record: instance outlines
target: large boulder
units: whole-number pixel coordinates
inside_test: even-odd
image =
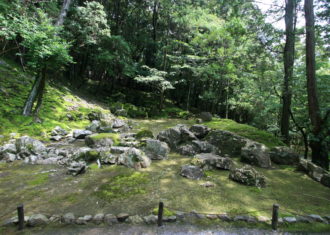
[[[200,152],[198,151],[197,147],[194,144],[190,143],[186,143],[188,144],[179,145],[181,146],[177,147],[177,152],[181,154],[182,155],[188,156],[192,156]]]
[[[191,126],[189,130],[197,137],[201,139],[202,138],[206,137],[209,132],[210,132],[210,128],[206,127],[208,126],[202,125],[194,125],[192,126]]]
[[[114,129],[125,127],[123,126],[127,125],[124,120],[120,119],[115,119],[112,124],[112,128],[116,128]]]
[[[178,124],[176,126],[160,132],[157,137],[158,140],[162,141],[167,143],[171,149],[176,150],[180,144],[186,143],[193,140],[197,140],[197,137],[190,131],[186,125]]]
[[[216,153],[220,151],[213,145],[206,141],[194,140],[191,142],[194,147],[195,147],[196,151],[196,152],[201,153]]]
[[[142,168],[146,168],[150,166],[151,162],[150,158],[145,155],[145,153],[138,149],[134,148],[129,148],[126,152],[122,153],[118,158],[118,164],[121,164],[131,168],[139,169]]]
[[[289,148],[284,146],[279,146],[281,147],[276,147],[271,149],[270,151],[270,155],[271,161],[277,164],[284,165],[295,165],[299,163],[299,155],[293,151]]]
[[[17,159],[16,153],[17,151],[15,144],[7,144],[1,147],[0,148],[0,161],[2,160],[7,162],[11,162]]]
[[[83,139],[87,136],[93,134],[90,130],[82,130],[76,129],[78,130],[74,130],[73,133],[73,138],[78,139]]]
[[[102,133],[98,134],[93,134],[86,137],[85,140],[86,145],[90,147],[111,147],[116,141],[117,143],[119,138],[118,134],[110,133]]]
[[[95,133],[100,131],[101,126],[101,122],[98,120],[93,120],[90,124],[90,125],[86,127],[86,130],[88,130]]]
[[[167,143],[159,141],[160,140],[151,139],[147,139],[146,141],[145,152],[148,157],[153,160],[160,160],[167,159],[169,154],[170,150],[167,144]]]
[[[249,166],[245,166],[241,168],[237,168],[230,171],[229,178],[230,179],[245,185],[252,186],[262,187],[266,187],[266,179],[263,175],[258,172],[253,168]]]
[[[197,166],[191,165],[183,165],[181,169],[180,175],[187,178],[197,180],[201,179],[204,175],[204,174],[201,168]]]
[[[227,154],[231,157],[240,157],[242,148],[246,145],[247,141],[248,140],[231,132],[220,130],[211,130],[206,139],[209,143],[220,149],[222,154]]]
[[[308,175],[313,179],[319,182],[321,182],[321,180],[323,176],[323,175],[327,173],[324,169],[309,161],[308,161],[307,165]]]
[[[86,163],[84,162],[72,162],[68,168],[67,169],[67,174],[73,175],[75,176],[79,174],[83,174],[86,170]]]
[[[227,157],[222,157],[218,155],[210,153],[202,153],[204,154],[199,154],[195,155],[193,160],[192,161],[194,164],[200,167],[205,170],[216,169],[229,170],[232,168],[233,164],[233,162],[231,158]]]
[[[330,174],[324,174],[321,179],[321,183],[325,186],[330,187]]]
[[[271,162],[268,148],[264,145],[253,141],[247,141],[246,145],[242,148],[241,155],[241,161],[249,164],[264,168],[270,168],[271,166]]]
[[[207,122],[212,121],[212,114],[209,112],[202,112],[199,114],[199,118],[202,119],[203,122]]]
[[[56,126],[51,132],[51,136],[64,136],[68,134],[66,130],[65,130],[59,126]]]
[[[18,153],[20,153],[20,155],[23,155],[27,156],[32,154],[36,155],[40,155],[45,154],[46,150],[46,148],[44,144],[40,141],[32,138],[28,136],[24,136],[16,140],[16,148]]]
[[[28,225],[32,227],[45,225],[49,223],[49,219],[44,215],[40,214],[37,214],[30,216],[27,222]]]

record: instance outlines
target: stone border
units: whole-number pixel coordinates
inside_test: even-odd
[[[121,213],[117,215],[100,213],[94,215],[86,215],[77,217],[72,213],[67,213],[63,215],[53,215],[49,216],[42,214],[36,214],[29,216],[25,216],[25,222],[28,227],[35,227],[44,226],[48,224],[61,224],[65,225],[72,224],[83,225],[92,224],[99,225],[103,224],[111,226],[119,223],[136,224],[144,224],[148,225],[157,224],[158,217],[152,214],[147,216],[135,215],[130,215],[126,213]],[[176,211],[173,216],[163,216],[163,222],[172,223],[178,221],[184,221],[187,219],[207,219],[213,221],[219,220],[225,222],[244,222],[252,224],[270,224],[272,219],[262,216],[257,217],[248,215],[241,215],[231,216],[225,213],[219,214],[204,214],[193,211],[189,213]],[[286,217],[279,218],[279,224],[292,224],[300,222],[303,223],[319,223],[330,224],[330,215],[321,217],[320,215],[310,214],[310,215]],[[10,226],[18,224],[18,218],[14,217],[4,222],[1,226]]]

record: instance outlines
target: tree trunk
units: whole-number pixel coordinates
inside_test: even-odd
[[[59,16],[55,25],[58,26],[59,26],[63,25],[64,19],[67,15],[68,10],[70,7],[72,0],[64,0],[62,7],[61,12]]]
[[[326,136],[322,135],[322,121],[317,94],[317,90],[315,68],[315,36],[314,19],[313,0],[305,0],[304,8],[305,12],[306,30],[306,64],[307,82],[308,104],[309,114],[312,126],[312,131],[313,137],[310,142],[310,146],[312,151],[312,162],[324,168],[325,169],[329,169],[329,161],[327,151],[327,147],[325,141]]]
[[[34,110],[34,116],[36,116],[37,117],[41,108],[42,103],[43,99],[44,92],[46,83],[46,67],[44,67],[42,71],[41,81],[40,84],[39,88],[37,92],[37,102],[36,106]]]
[[[283,93],[282,98],[283,102],[281,120],[281,134],[283,139],[286,144],[290,143],[289,129],[290,125],[290,113],[292,94],[292,81],[294,61],[295,34],[294,23],[296,3],[295,0],[286,0],[285,14],[286,36],[286,42],[284,50],[284,73],[285,71],[284,80]]]
[[[38,73],[36,77],[35,81],[28,97],[24,106],[23,110],[22,115],[26,116],[30,116],[31,115],[34,102],[37,97],[38,91],[40,88],[40,86],[42,78],[39,73]]]

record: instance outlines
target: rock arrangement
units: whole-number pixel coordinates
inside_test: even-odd
[[[229,175],[229,178],[235,181],[245,185],[251,186],[262,187],[260,188],[266,187],[266,179],[263,175],[259,173],[253,168],[249,166],[245,166],[241,168],[237,168],[231,171]]]
[[[102,224],[112,226],[119,223],[136,224],[145,224],[149,225],[156,224],[158,217],[155,215],[130,215],[126,213],[121,213],[117,215],[100,213],[99,214],[91,215],[76,216],[72,213],[67,213],[63,215],[53,215],[49,216],[42,214],[35,214],[24,218],[26,224],[31,227],[35,227],[44,226],[50,224],[71,224],[84,225],[91,224],[100,225]],[[231,215],[226,213],[214,214],[205,214],[194,211],[188,212],[190,213],[177,211],[170,216],[163,216],[163,222],[167,223],[191,221],[191,219],[204,220],[209,220],[214,221],[219,220],[225,222],[243,222],[257,224],[271,224],[271,219],[264,216],[258,216],[258,217],[247,215]],[[314,214],[302,216],[283,217],[278,220],[279,224],[309,223],[319,223],[330,224],[330,216],[322,216]],[[17,217],[13,217],[2,224],[4,226],[10,226],[15,225],[19,222]]]
[[[296,169],[305,173],[309,176],[316,181],[321,183],[322,184],[327,187],[330,187],[330,173],[322,168],[309,161],[305,159],[300,159],[299,163]]]

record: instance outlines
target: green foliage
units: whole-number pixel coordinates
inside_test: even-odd
[[[169,209],[165,207],[163,210],[163,215],[169,217],[169,216],[173,216],[176,214]],[[158,215],[158,210],[159,208],[157,207],[152,210],[152,214],[157,215]]]
[[[108,138],[112,139],[112,140],[114,144],[115,145],[119,145],[120,141],[120,135],[116,133],[98,133],[100,134],[96,134],[89,137],[95,140],[98,140]]]

